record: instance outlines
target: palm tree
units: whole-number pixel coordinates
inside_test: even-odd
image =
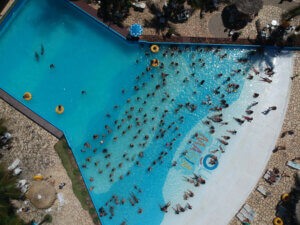
[[[97,15],[105,21],[103,22],[105,22],[109,21],[114,23],[121,27],[123,27],[123,26],[122,22],[126,19],[129,14],[129,9],[131,6],[131,1],[129,0],[102,0],[100,4],[100,8],[98,10]]]
[[[188,4],[194,9],[200,9],[200,18],[203,18],[204,12],[210,11],[211,12],[212,12],[218,9],[218,4],[221,3],[227,4],[231,3],[231,0],[197,0],[188,0]]]
[[[185,0],[168,0],[168,4],[163,7],[164,14],[165,12],[166,17],[168,17],[170,21],[177,23],[182,21],[178,21],[178,16],[185,11],[184,4],[187,1]]]
[[[171,28],[172,26],[169,22],[169,17],[165,12],[164,10],[163,10],[157,5],[153,3],[147,3],[147,5],[150,11],[154,16],[151,20],[144,19],[144,26],[146,27],[150,27],[155,28],[157,34],[160,34],[168,28]]]
[[[205,10],[206,12],[206,7],[208,0],[188,0],[188,4],[190,4],[193,9],[200,9],[200,18],[203,18],[204,12]]]
[[[295,7],[294,7],[286,12],[284,14],[283,12],[282,19],[283,20],[284,20],[288,21],[295,17],[300,15],[300,5],[299,5]]]
[[[11,200],[20,198],[21,193],[19,189],[17,189],[16,184],[17,178],[13,176],[12,175],[9,171],[8,172],[4,166],[5,165],[0,164],[0,220],[1,224],[10,225],[24,225],[25,223],[20,218],[15,215],[14,211],[15,209],[11,203]]]

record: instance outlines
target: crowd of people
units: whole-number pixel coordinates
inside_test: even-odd
[[[158,57],[157,54],[151,53],[146,46],[145,54],[134,62],[138,65],[148,62],[143,71],[135,77],[135,85],[119,90],[120,98],[126,99],[123,105],[112,105],[111,110],[104,116],[107,123],[99,134],[95,134],[85,142],[81,150],[83,156],[87,156],[81,165],[82,169],[93,168],[98,171],[99,177],[90,177],[90,191],[94,190],[94,179],[108,180],[111,184],[124,179],[132,174],[132,170],[140,170],[148,174],[155,170],[160,171],[161,166],[172,168],[178,166],[177,162],[173,160],[175,144],[181,142],[186,130],[183,128],[189,119],[194,116],[196,118],[202,111],[207,112],[202,121],[207,132],[214,136],[220,126],[228,127],[226,133],[213,137],[220,142],[220,147],[214,151],[209,164],[215,164],[219,158],[215,155],[218,151],[225,153],[224,147],[228,145],[232,135],[236,134],[237,130],[232,128],[235,122],[242,125],[253,120],[253,108],[259,101],[253,101],[245,110],[244,114],[234,116],[231,121],[224,121],[223,110],[230,107],[230,96],[240,93],[240,82],[246,79],[251,80],[255,79],[270,83],[271,78],[274,74],[272,67],[266,68],[264,75],[255,68],[249,69],[248,60],[243,59],[237,59],[230,72],[219,71],[215,74],[203,74],[203,70],[208,71],[207,68],[210,62],[203,55],[209,52],[221,63],[230,56],[221,48],[197,47],[192,50],[190,46],[182,47],[172,46],[168,48],[163,48],[158,59],[160,66],[152,67],[150,62],[154,58]],[[115,215],[115,206],[129,203],[133,207],[137,207],[136,213],[143,214],[143,209],[137,205],[141,202],[136,196],[144,191],[135,185],[133,191],[124,197],[114,194],[99,210],[100,216],[112,219]],[[171,205],[176,215],[193,208],[187,201],[184,207],[179,203],[175,203],[171,201],[158,207],[161,211],[166,213]],[[183,178],[189,183],[197,187],[205,184],[205,179],[196,173],[192,177]],[[190,61],[188,67],[179,60],[183,54],[189,55]],[[185,201],[194,196],[192,190],[186,190],[182,196]],[[147,148],[151,142],[162,144],[155,149],[161,149],[157,152]],[[276,106],[271,106],[262,114],[267,114],[272,110],[276,110]],[[260,93],[253,93],[253,99],[257,99]],[[147,159],[144,159],[147,151],[154,151],[147,155]],[[111,144],[116,144],[114,148],[110,149]],[[115,158],[121,158],[117,163]],[[180,90],[187,90],[184,94]],[[203,98],[203,92],[207,93]],[[115,156],[121,153],[121,157]]]

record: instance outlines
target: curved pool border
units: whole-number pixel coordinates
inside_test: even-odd
[[[180,37],[171,41],[164,41],[161,37],[148,35],[149,36],[144,35],[141,40],[137,41],[130,41],[126,38],[127,30],[120,28],[113,24],[109,25],[106,24],[98,18],[96,10],[89,6],[88,4],[81,0],[74,2],[69,1],[71,0],[62,0],[81,12],[86,15],[101,26],[106,28],[112,32],[124,41],[129,44],[137,44],[142,43],[149,44],[156,43],[160,44],[181,45],[191,45],[212,46],[235,47],[243,48],[254,47],[259,47],[259,45],[248,44],[250,42],[246,39],[238,39],[238,41],[234,43],[228,39],[218,38],[209,38],[187,37]],[[57,138],[61,139],[65,137],[63,131],[60,130],[48,121],[44,119],[36,113],[31,110],[22,103],[10,95],[4,90],[0,87],[0,98],[2,99],[10,105]],[[2,21],[0,21],[0,29],[1,29],[12,21],[11,19],[13,16],[16,10],[23,6],[28,0],[15,0],[15,2],[4,17]],[[101,219],[91,196],[90,192],[88,191],[91,200],[98,215],[99,220],[101,225]],[[294,46],[296,47],[285,47],[285,49],[290,50],[300,50],[300,47]],[[86,9],[75,3],[85,4],[89,10]],[[83,179],[86,189],[88,190],[86,182]],[[276,46],[267,46],[265,47],[276,48]],[[79,169],[80,168],[76,160],[75,161]],[[71,151],[74,158],[73,150]],[[66,138],[68,145],[69,145],[67,138]]]

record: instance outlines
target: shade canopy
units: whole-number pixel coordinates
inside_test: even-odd
[[[138,37],[142,35],[143,31],[143,29],[141,25],[136,23],[132,25],[131,24],[130,31],[130,35],[134,37]]]
[[[263,4],[262,0],[234,0],[234,3],[236,7],[238,10],[239,11],[247,15],[254,15],[258,13],[261,8],[262,10]]]
[[[26,192],[26,196],[35,207],[41,209],[46,209],[52,206],[56,198],[56,192],[54,187],[48,183],[44,181],[33,181],[27,193]]]

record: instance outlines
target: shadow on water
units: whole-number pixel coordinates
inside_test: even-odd
[[[291,54],[289,51],[281,51],[281,49],[276,48],[272,47],[268,48],[269,47],[260,46],[250,51],[246,54],[246,58],[248,58],[249,59],[251,64],[257,64],[262,68],[266,66],[273,68],[274,68],[274,64],[273,61],[275,57],[282,56],[287,56]]]

